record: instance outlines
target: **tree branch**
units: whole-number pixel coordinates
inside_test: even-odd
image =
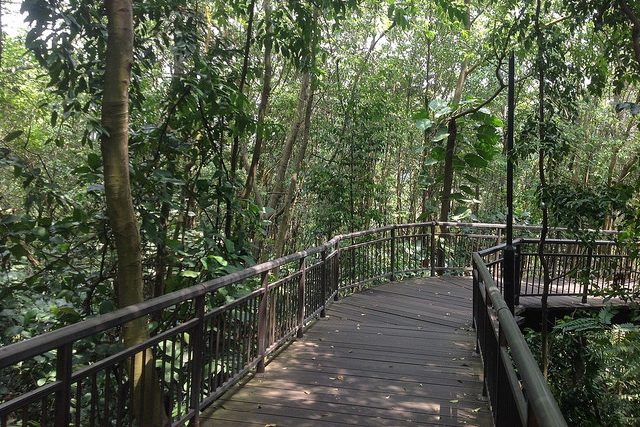
[[[631,36],[633,49],[638,66],[640,68],[640,19],[629,5],[626,0],[618,0],[618,3],[622,12],[625,14],[632,24],[632,32]]]

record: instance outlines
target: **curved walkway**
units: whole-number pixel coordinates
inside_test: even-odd
[[[491,426],[492,422],[487,402],[482,396],[482,371],[480,357],[474,353],[475,335],[471,328],[472,306],[471,279],[457,277],[413,278],[390,283],[355,294],[331,305],[325,318],[318,321],[307,330],[304,337],[293,342],[267,365],[265,373],[255,375],[243,384],[233,389],[202,415],[201,426],[336,426],[345,425],[364,426],[463,425]]]

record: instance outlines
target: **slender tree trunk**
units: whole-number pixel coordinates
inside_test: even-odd
[[[301,84],[294,118],[286,137],[285,142],[279,163],[272,192],[267,206],[273,210],[277,209],[284,190],[286,174],[295,143],[298,137],[299,132],[305,121],[305,107],[308,102],[309,94],[310,70],[305,70],[301,77]]]
[[[284,254],[287,233],[290,228],[291,216],[293,211],[295,196],[297,192],[298,184],[298,177],[302,170],[306,156],[309,140],[311,121],[316,83],[316,79],[312,73],[316,63],[316,54],[318,39],[317,29],[316,29],[310,49],[310,64],[305,70],[302,80],[300,96],[298,100],[298,109],[296,117],[301,119],[302,136],[300,146],[294,160],[292,167],[292,175],[284,199],[283,213],[278,222],[277,233],[274,247],[277,258]],[[317,8],[314,8],[313,15],[313,22],[315,27],[318,18],[319,12]],[[305,90],[304,95],[302,91],[303,87]]]
[[[453,176],[454,172],[453,167],[453,161],[455,154],[457,131],[457,122],[455,118],[448,121],[448,131],[449,135],[447,139],[446,149],[445,153],[444,174],[443,188],[441,198],[441,207],[439,219],[443,222],[448,221],[450,212],[451,204],[450,198],[453,185]]]
[[[238,90],[243,95],[248,70],[249,54],[250,54],[251,42],[253,35],[253,26],[255,6],[255,0],[251,0],[251,1],[248,7],[248,14],[247,31],[245,41],[243,56],[243,62]],[[231,154],[231,160],[230,167],[232,176],[236,172],[238,163],[239,148],[240,144],[239,138],[239,134],[236,132],[233,139]]]
[[[448,123],[448,131],[449,135],[447,141],[445,155],[443,186],[443,190],[441,198],[441,202],[440,221],[448,221],[451,206],[450,199],[454,173],[453,166],[453,161],[456,147],[457,129],[457,123],[456,118],[451,118]],[[452,105],[456,106],[460,103],[468,71],[468,62],[465,58],[462,63],[452,101]],[[467,21],[470,22],[469,11],[467,8]],[[470,24],[467,22],[466,30],[470,31]],[[469,2],[467,1],[467,7],[469,7]]]
[[[116,291],[119,307],[125,307],[143,301],[143,287],[140,238],[137,221],[132,201],[128,165],[128,93],[130,82],[130,72],[133,60],[133,17],[131,0],[107,0],[106,5],[108,21],[108,33],[104,79],[102,111],[102,124],[108,133],[102,139],[101,145],[104,167],[104,177],[107,213],[114,237],[118,261],[117,264]],[[131,368],[134,393],[133,404],[135,417],[144,426],[165,426],[169,421],[164,409],[159,387],[155,379],[155,365],[150,350],[135,354]],[[143,317],[125,325],[123,335],[125,345],[130,346],[141,343],[148,338],[147,319]],[[144,405],[145,412],[140,411]]]
[[[264,53],[264,59],[263,84],[258,112],[256,137],[252,159],[248,172],[243,197],[247,199],[254,189],[258,165],[261,154],[264,135],[264,131],[265,119],[268,106],[271,89],[271,83],[273,71],[272,64],[273,28],[271,18],[272,7],[271,0],[264,0],[263,2],[265,29],[266,29]]]
[[[430,95],[429,91],[430,87],[430,75],[432,54],[431,53],[431,46],[432,42],[430,38],[427,42],[427,56],[426,71],[424,95],[424,106],[425,112],[429,112]],[[429,131],[427,128],[423,134],[423,148],[421,160],[421,168],[422,172],[419,178],[424,177],[427,171],[425,164],[429,153],[429,149],[431,146],[429,138]],[[422,191],[421,198],[421,216],[426,222],[427,206],[427,202],[430,195],[427,187],[425,186]]]
[[[255,0],[251,0],[248,9],[248,17],[247,30],[244,48],[243,58],[243,62],[238,90],[240,94],[244,94],[244,90],[248,69],[248,65],[251,45],[251,41],[253,36],[253,27],[255,8]],[[239,154],[245,150],[240,148],[240,136],[237,128],[233,140],[231,151],[230,174],[234,188],[236,184],[236,174],[238,167]],[[230,237],[233,225],[233,204],[231,200],[226,200],[225,227],[225,236]]]
[[[542,0],[537,0],[536,4],[535,27],[537,36],[538,52],[537,64],[539,81],[538,137],[540,146],[539,150],[538,169],[540,181],[540,195],[542,215],[542,226],[538,250],[538,254],[542,268],[544,281],[543,292],[541,299],[541,328],[542,342],[541,351],[542,369],[545,380],[548,375],[549,353],[548,298],[551,282],[548,260],[545,254],[545,247],[548,230],[548,207],[546,201],[545,152],[544,146],[545,142],[545,113],[544,102],[545,98],[544,47],[544,41],[540,23],[540,19],[542,4]]]
[[[453,160],[455,155],[457,132],[457,119],[454,117],[448,121],[448,134],[445,152],[443,187],[441,195],[441,206],[439,218],[440,222],[448,222],[451,205],[451,192],[453,185],[454,172],[453,165]],[[461,64],[457,82],[452,101],[454,107],[460,103],[464,86],[468,72],[468,60],[464,59]],[[437,267],[445,267],[445,249],[441,243],[437,251]],[[469,32],[471,28],[470,11],[470,0],[465,0],[466,11],[465,24],[465,30]],[[444,235],[447,231],[447,226],[440,226],[440,232]],[[441,274],[442,270],[438,272]]]

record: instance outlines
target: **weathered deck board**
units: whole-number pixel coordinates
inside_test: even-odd
[[[353,295],[333,304],[327,311],[327,318],[319,320],[306,333],[304,338],[295,341],[267,365],[266,373],[255,375],[243,385],[234,388],[203,415],[202,426],[276,425],[281,426],[328,426],[355,425],[359,426],[460,425],[491,426],[492,422],[487,402],[481,395],[481,366],[479,357],[474,352],[474,333],[471,329],[471,281],[466,278],[444,277],[440,278],[412,279],[391,283]]]

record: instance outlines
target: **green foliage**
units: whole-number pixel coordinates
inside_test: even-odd
[[[551,360],[549,366],[549,383],[565,417],[569,425],[593,426],[597,425],[618,426],[634,425],[639,422],[640,402],[637,392],[640,379],[640,328],[634,323],[612,324],[614,312],[611,308],[605,308],[593,317],[578,315],[558,321],[551,335]],[[539,353],[540,338],[539,334],[529,331],[527,339],[534,355]]]

